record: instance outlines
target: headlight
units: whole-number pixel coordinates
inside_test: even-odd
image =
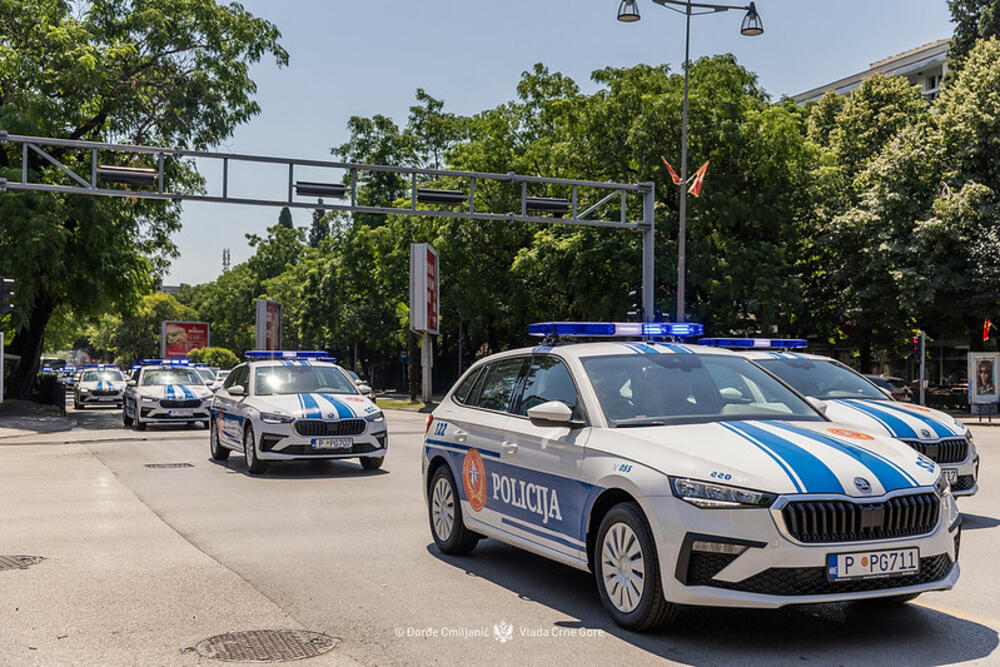
[[[80,388],[80,392],[81,394],[85,394],[89,393],[89,389],[85,388]]]
[[[141,398],[141,399],[143,403],[155,404],[158,403],[158,399],[151,397],[145,397],[145,396]]]
[[[289,416],[271,413],[261,413],[261,421],[270,424],[284,424],[291,423],[294,419],[293,417]]]
[[[371,414],[365,416],[365,419],[369,422],[380,422],[384,421],[384,415],[380,410]]]
[[[973,435],[971,429],[967,429],[964,437],[966,438],[969,443],[973,442]]]
[[[950,494],[950,484],[947,479],[946,475],[942,472],[939,476],[935,483],[935,489],[940,496],[945,497]]]
[[[776,494],[705,482],[684,478],[676,478],[671,477],[670,481],[673,494],[677,497],[698,507],[706,509],[764,508],[770,506],[776,499]]]

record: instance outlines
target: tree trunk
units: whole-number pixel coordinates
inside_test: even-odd
[[[415,401],[417,397],[418,391],[419,364],[418,361],[419,349],[417,345],[417,334],[410,330],[407,337],[408,342],[407,349],[408,384],[410,401]]]
[[[860,372],[863,374],[872,374],[872,369],[871,365],[872,357],[872,349],[871,342],[866,339],[862,343],[859,349],[859,360]]]
[[[32,394],[41,356],[43,350],[45,329],[54,309],[51,299],[47,296],[43,296],[36,301],[29,318],[28,325],[18,331],[11,347],[13,353],[21,356],[7,392],[11,398],[30,400]]]

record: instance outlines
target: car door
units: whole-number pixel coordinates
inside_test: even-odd
[[[227,390],[236,385],[244,386],[244,392],[249,392],[249,364],[243,364],[233,369],[220,389],[216,394],[214,399],[217,411],[218,426],[220,440],[227,444],[242,447],[244,412],[244,397],[234,396]]]
[[[513,397],[511,416],[505,424],[501,460],[511,480],[512,494],[516,500],[512,514],[505,522],[507,528],[515,530],[518,535],[548,548],[579,557],[586,557],[584,521],[588,510],[600,489],[581,480],[580,473],[586,451],[585,447],[591,432],[585,412],[570,370],[566,363],[555,355],[539,355],[532,357]],[[528,409],[550,401],[561,401],[571,408],[574,425],[536,424],[527,415]]]

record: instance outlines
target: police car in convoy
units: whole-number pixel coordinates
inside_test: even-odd
[[[192,368],[187,359],[146,359],[134,368],[131,379],[127,383],[124,393],[122,418],[125,425],[134,425],[137,430],[145,430],[149,424],[156,425],[186,423],[200,423],[207,426],[212,393],[205,385],[200,375]]]
[[[122,407],[125,387],[125,377],[117,366],[110,364],[89,364],[84,367],[74,387],[74,409],[80,409],[94,405]]]
[[[958,579],[959,513],[945,476],[935,462],[896,440],[830,421],[816,405],[742,356],[726,349],[647,340],[652,336],[698,335],[700,324],[558,323],[532,324],[531,334],[648,339],[556,344],[550,337],[541,346],[504,352],[480,360],[465,373],[428,418],[422,466],[431,533],[438,548],[449,555],[469,552],[482,537],[491,537],[594,574],[601,601],[616,622],[633,630],[649,630],[673,619],[680,605],[775,608],[787,605],[870,599],[899,604],[927,591],[950,589]]]
[[[969,428],[943,412],[914,404],[898,402],[867,378],[832,358],[790,351],[807,346],[807,341],[798,339],[783,340],[727,338],[700,339],[701,344],[741,350],[741,354],[757,363],[802,394],[823,401],[826,416],[835,421],[901,440],[941,466],[955,496],[970,496],[978,491],[978,472],[980,460]]]
[[[212,459],[225,460],[232,450],[243,451],[250,474],[265,473],[269,462],[302,459],[338,459],[357,458],[366,470],[380,469],[387,451],[387,429],[383,413],[363,394],[370,390],[365,386],[358,387],[325,351],[250,351],[245,354],[247,361],[235,367],[215,394],[211,409],[210,448]]]

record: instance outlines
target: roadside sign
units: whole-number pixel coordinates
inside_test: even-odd
[[[161,358],[167,359],[172,358],[185,358],[190,350],[198,348],[204,348],[210,346],[210,328],[208,323],[204,322],[178,321],[161,321]]]
[[[437,252],[429,243],[415,243],[411,245],[410,266],[410,329],[416,332],[434,334],[439,333],[439,261]]]

